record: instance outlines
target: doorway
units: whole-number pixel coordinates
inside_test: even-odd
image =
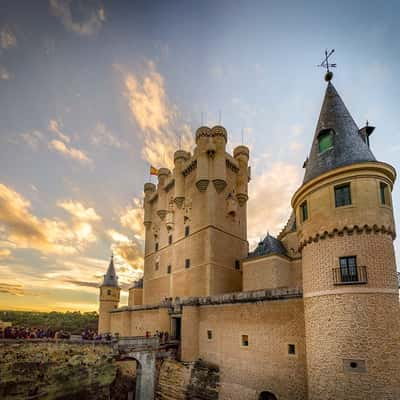
[[[173,317],[172,320],[172,337],[176,340],[180,340],[181,338],[181,317]]]
[[[262,391],[259,396],[259,400],[277,400],[277,398],[273,393],[266,391]]]

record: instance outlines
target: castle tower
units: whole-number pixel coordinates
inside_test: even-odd
[[[109,266],[107,272],[104,276],[104,280],[100,287],[100,296],[99,319],[99,323],[98,330],[99,334],[106,333],[110,332],[110,311],[118,307],[119,302],[120,298],[120,288],[118,285],[118,279],[114,265],[113,256],[112,254]]]
[[[240,260],[247,255],[248,249],[246,227],[249,172],[249,149],[244,146],[237,147],[232,156],[225,151],[228,138],[227,130],[220,125],[212,128],[200,127],[196,133],[196,145],[192,154],[179,148],[174,155],[174,167],[172,172],[166,168],[159,168],[157,189],[150,183],[145,183],[145,241],[143,299],[144,304],[157,303],[165,297],[205,296],[241,290],[241,281]]]
[[[391,195],[396,174],[392,166],[376,160],[369,146],[369,137],[374,127],[366,127],[359,130],[332,83],[328,83],[309,157],[305,164],[305,175],[303,183],[293,196],[292,205],[296,213],[297,229],[302,255],[307,358],[308,394],[310,400],[329,399],[400,399],[399,295],[397,286],[395,257],[393,243],[395,232]]]

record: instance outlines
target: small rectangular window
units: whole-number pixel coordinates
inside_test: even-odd
[[[240,260],[235,260],[235,269],[240,270]]]
[[[159,249],[159,244],[157,241],[155,244],[155,251],[157,252]]]
[[[168,265],[167,269],[167,273],[170,274],[172,269],[171,265]]]
[[[172,235],[169,235],[168,238],[168,244],[171,245],[172,243],[172,238],[173,240]]]
[[[382,205],[389,205],[389,198],[388,189],[388,185],[382,182],[380,182],[380,200]]]
[[[242,338],[241,342],[243,347],[247,347],[249,346],[249,342],[248,335],[242,335],[241,340]]]
[[[341,282],[356,282],[358,281],[358,277],[357,264],[356,256],[350,256],[346,257],[340,257],[339,260],[340,272]]]
[[[213,334],[212,335],[212,330],[207,330],[207,338],[208,340],[212,340]]]
[[[293,355],[297,353],[296,352],[295,345],[293,344],[288,344],[288,353],[289,355]]]
[[[190,268],[190,259],[186,259],[185,262],[185,268]]]
[[[340,207],[353,204],[352,203],[351,199],[351,195],[350,184],[346,184],[338,186],[337,185],[334,189],[335,193],[335,207]]]
[[[304,201],[300,206],[300,213],[301,221],[303,222],[307,220],[308,218],[308,208],[307,201]]]
[[[190,233],[190,227],[189,226],[185,226],[185,237],[188,237]]]
[[[159,270],[159,262],[156,262],[155,265],[155,270]]]

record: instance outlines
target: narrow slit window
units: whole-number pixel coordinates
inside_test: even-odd
[[[249,340],[248,335],[242,335],[241,339],[241,343],[243,347],[248,347],[249,345]]]
[[[172,265],[168,265],[167,269],[167,273],[170,274],[171,274],[172,267],[170,266]]]
[[[155,265],[155,270],[159,270],[159,262],[156,262]]]
[[[318,145],[319,153],[322,153],[326,151],[333,147],[333,130],[331,129],[325,129],[321,130],[318,136]]]
[[[343,185],[337,186],[334,188],[335,194],[335,207],[340,207],[350,205],[352,204],[350,184],[345,184]]]
[[[171,245],[172,243],[172,238],[173,240],[172,235],[169,235],[168,238],[168,244]]]
[[[157,241],[155,244],[155,251],[157,252],[159,249],[159,244]]]
[[[190,268],[190,259],[186,259],[185,262],[185,267],[186,269]]]
[[[185,237],[188,237],[190,233],[190,227],[189,226],[185,226]]]
[[[307,201],[304,201],[300,206],[300,213],[301,221],[303,222],[307,220],[308,218],[308,208]]]
[[[207,330],[207,338],[208,340],[212,340],[213,336],[213,334],[212,330]]]
[[[291,355],[295,355],[296,353],[296,351],[295,344],[288,344],[288,354]]]
[[[380,182],[380,200],[382,205],[390,205],[389,196],[388,186],[386,183]]]

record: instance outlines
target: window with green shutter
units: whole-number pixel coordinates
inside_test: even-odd
[[[322,130],[321,130],[318,136],[318,139],[319,153],[321,153],[333,147],[333,130],[331,129],[324,129]]]

